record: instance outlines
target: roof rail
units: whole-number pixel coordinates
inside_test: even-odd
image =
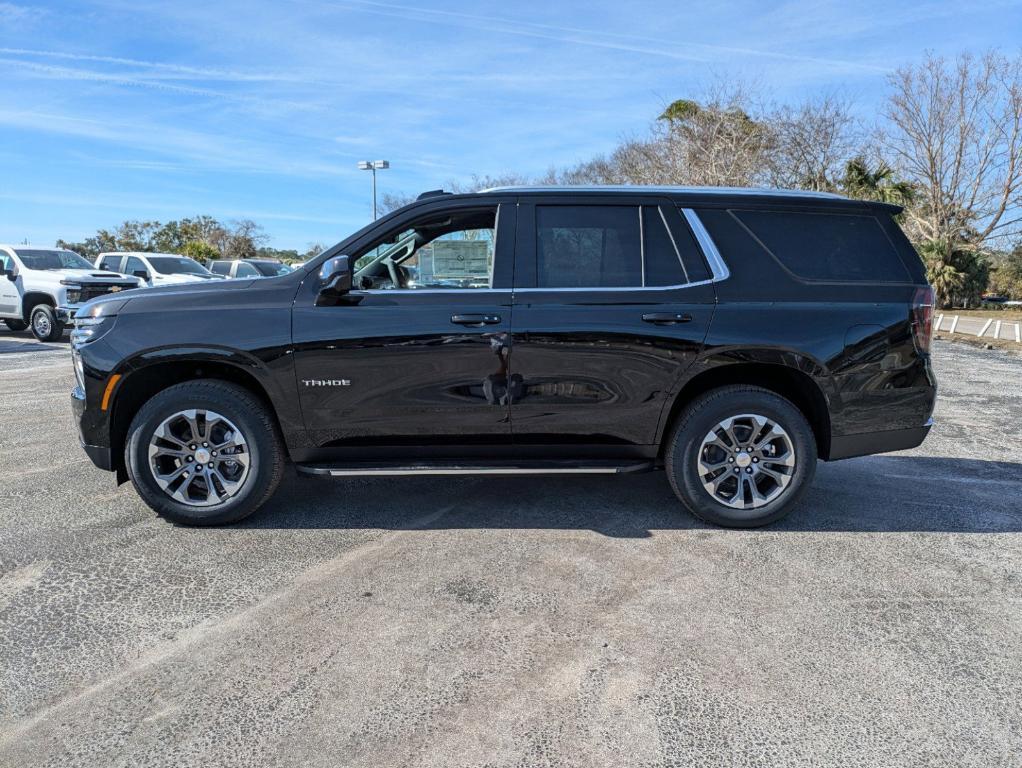
[[[453,194],[442,189],[436,189],[423,192],[416,198],[417,201],[439,196]]]

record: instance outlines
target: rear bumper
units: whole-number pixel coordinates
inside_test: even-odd
[[[934,423],[932,417],[922,427],[840,436],[832,436],[828,460],[836,460],[868,455],[909,449],[919,446],[925,439]]]

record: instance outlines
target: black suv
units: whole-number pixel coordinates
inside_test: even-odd
[[[682,503],[699,517],[723,525],[749,527],[769,523],[785,515],[809,487],[818,458],[831,460],[918,446],[929,431],[936,388],[928,354],[933,300],[920,260],[896,222],[897,207],[820,194],[757,190],[610,187],[606,188],[504,188],[463,195],[432,192],[363,229],[292,273],[267,279],[190,283],[96,299],[80,311],[73,336],[74,408],[85,450],[97,466],[130,480],[153,510],[180,524],[221,524],[247,517],[273,494],[289,458],[301,473],[329,476],[625,474],[663,468]]]

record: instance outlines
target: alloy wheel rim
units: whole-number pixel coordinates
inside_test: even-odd
[[[34,321],[34,327],[38,335],[47,336],[50,334],[51,328],[50,322],[44,313],[41,312],[36,314]]]
[[[148,449],[149,467],[155,481],[162,491],[175,501],[193,507],[210,507],[225,503],[241,491],[250,475],[251,456],[246,438],[233,422],[217,412],[201,409],[189,409],[178,412],[163,420],[152,433]]]
[[[796,469],[796,457],[793,441],[786,431],[776,420],[757,414],[740,414],[719,421],[704,437],[697,458],[697,468],[701,484],[715,501],[736,510],[758,509],[776,500],[788,489]]]

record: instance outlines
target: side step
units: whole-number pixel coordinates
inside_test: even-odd
[[[637,461],[626,463],[618,461],[477,461],[438,460],[433,461],[373,462],[350,462],[318,465],[300,464],[295,466],[300,473],[311,475],[339,477],[396,476],[428,475],[437,476],[472,475],[558,475],[581,474],[623,474],[643,472],[654,469],[653,461]]]

